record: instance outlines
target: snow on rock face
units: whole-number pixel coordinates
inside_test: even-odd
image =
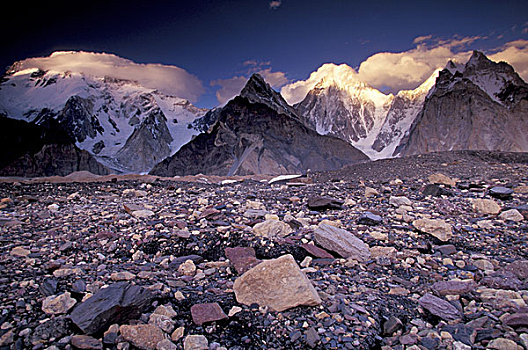
[[[12,118],[44,125],[50,119],[55,119],[76,141],[77,146],[95,155],[103,163],[118,171],[148,172],[153,165],[143,160],[134,163],[116,155],[132,152],[131,145],[147,144],[152,146],[152,152],[165,156],[171,155],[200,131],[187,126],[208,111],[194,106],[187,100],[162,93],[158,90],[143,86],[135,81],[68,71],[42,70],[35,67],[27,67],[28,60],[14,64],[0,85],[0,113]],[[150,132],[141,132],[146,124],[159,130]],[[158,115],[156,124],[149,122],[153,114]],[[140,135],[149,140],[137,140]],[[156,140],[156,135],[165,135]],[[128,142],[133,134],[135,139]]]

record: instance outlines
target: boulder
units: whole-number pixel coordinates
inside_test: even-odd
[[[346,230],[325,224],[320,224],[314,232],[315,241],[324,248],[337,253],[345,258],[351,258],[362,262],[370,259],[371,254],[368,246],[362,241],[354,235]]]
[[[148,306],[153,298],[153,294],[148,290],[136,285],[125,282],[118,282],[98,291],[92,296],[77,306],[72,312],[70,317],[73,323],[86,334],[103,333],[111,324],[125,322],[139,317],[146,306]]]
[[[321,304],[321,300],[310,281],[300,269],[292,255],[288,254],[276,259],[265,261],[252,268],[235,280],[233,288],[237,301],[243,304],[248,305],[256,303],[262,306],[267,306],[276,311],[282,311],[296,306],[303,305],[313,306]]]

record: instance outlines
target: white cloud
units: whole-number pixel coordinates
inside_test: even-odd
[[[112,54],[103,53],[81,52],[56,52],[48,57],[34,58],[27,59],[21,62],[21,69],[34,68],[39,68],[43,70],[52,70],[62,72],[68,71],[82,73],[99,77],[109,76],[120,79],[124,79],[136,81],[147,88],[156,89],[166,94],[187,99],[194,103],[205,91],[201,82],[197,77],[178,67],[174,66],[158,64],[139,64]]]
[[[522,40],[522,39],[507,43],[502,47],[495,53],[488,56],[492,60],[497,62],[504,61],[512,65],[516,71],[521,77],[523,80],[528,81],[528,40]]]
[[[281,5],[282,4],[281,0],[273,0],[275,1],[271,1],[269,4],[270,9],[274,9],[272,10],[278,9]]]
[[[257,73],[261,75],[267,83],[275,89],[279,89],[290,82],[284,72],[277,71],[273,72],[269,61],[263,62],[252,60],[248,60],[242,63],[247,69],[245,74],[232,77],[233,78],[213,80],[210,84],[212,86],[220,86],[220,89],[216,93],[217,100],[222,105],[224,104],[235,96],[238,95],[245,85],[250,75]]]
[[[220,79],[211,81],[210,86],[220,86],[220,89],[216,91],[216,96],[218,101],[221,105],[225,105],[224,104],[235,96],[238,95],[246,83],[249,78],[242,76],[236,76],[226,79]]]

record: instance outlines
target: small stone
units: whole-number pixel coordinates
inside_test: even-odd
[[[359,217],[358,222],[360,224],[372,226],[377,225],[382,223],[382,217],[380,216],[367,211],[367,212],[364,213]]]
[[[233,306],[228,313],[228,317],[232,317],[233,316],[243,310],[242,309],[242,308],[237,306]]]
[[[95,338],[85,335],[74,335],[71,339],[71,343],[75,348],[80,349],[102,349],[103,345],[101,341]]]
[[[448,186],[455,187],[456,185],[456,181],[445,175],[441,173],[437,173],[429,176],[428,177],[429,182],[432,184],[443,184]]]
[[[524,216],[516,209],[511,209],[506,211],[505,211],[500,214],[499,217],[501,220],[508,221],[520,222],[520,221],[524,220]]]
[[[137,218],[142,218],[144,219],[149,218],[155,215],[155,214],[153,211],[144,209],[142,210],[136,210],[131,212],[131,215]]]
[[[205,323],[226,319],[228,317],[223,311],[218,303],[204,303],[200,304],[196,304],[191,307],[191,313],[193,321],[196,325],[201,325]]]
[[[171,335],[171,339],[176,342],[177,341],[183,337],[185,330],[186,329],[182,326],[177,328],[176,328],[172,334]]]
[[[30,250],[23,247],[15,247],[10,251],[10,255],[12,256],[19,257],[27,257],[31,252]]]
[[[156,349],[157,350],[177,350],[178,348],[175,344],[168,339],[163,339],[157,344]]]
[[[164,339],[164,335],[162,330],[154,325],[146,324],[141,324],[137,325],[124,325],[120,326],[120,333],[122,337],[136,347],[143,350],[155,350],[158,343]]]
[[[202,335],[189,335],[185,338],[184,343],[184,350],[208,350],[209,346],[208,341],[206,337]]]
[[[495,186],[489,190],[489,193],[492,197],[504,200],[511,199],[512,196],[514,192],[513,189],[504,187],[502,186]]]
[[[367,245],[353,234],[343,229],[324,224],[320,224],[314,232],[315,241],[324,248],[335,252],[345,258],[350,258],[362,262],[368,260],[371,256],[368,245]]]
[[[260,262],[256,257],[254,248],[248,247],[233,247],[235,248],[225,247],[224,252],[226,257],[233,265],[238,274],[242,274]]]
[[[438,219],[419,219],[412,222],[415,228],[421,232],[427,233],[444,242],[449,240],[452,236],[452,229],[451,225],[442,220]]]
[[[150,315],[148,323],[157,327],[161,329],[167,333],[169,333],[173,331],[175,323],[169,316],[154,313]]]
[[[390,316],[383,324],[383,334],[389,336],[391,335],[403,327],[403,325],[400,319],[394,316]]]
[[[276,311],[282,311],[300,305],[316,306],[320,304],[321,300],[310,281],[300,269],[292,256],[288,254],[272,260],[265,261],[254,267],[236,279],[233,288],[237,301],[242,304],[249,305],[253,303],[257,303],[261,306],[267,306]]]
[[[504,338],[498,338],[490,341],[487,347],[488,349],[505,350],[520,350],[520,347],[512,340]]]
[[[181,274],[185,276],[194,276],[196,271],[196,266],[193,261],[193,260],[188,259],[190,260],[187,260],[179,266],[178,271]]]
[[[474,199],[472,205],[474,211],[480,214],[488,215],[497,215],[501,210],[501,208],[494,200],[490,199]]]
[[[459,295],[471,292],[476,289],[476,283],[472,280],[450,280],[448,281],[441,281],[437,282],[432,285],[432,289],[438,294],[442,296],[449,295]]]
[[[47,314],[54,314],[52,315],[60,314],[64,314],[76,304],[76,300],[72,298],[70,292],[66,292],[62,294],[57,296],[53,295],[45,298],[42,304],[42,310]]]
[[[121,272],[115,272],[111,274],[110,278],[114,281],[128,281],[133,279],[137,276],[127,271],[123,271]]]
[[[418,301],[421,306],[426,309],[432,314],[437,316],[447,321],[458,320],[461,316],[460,311],[448,302],[433,295],[429,293],[424,294]]]
[[[371,197],[379,195],[379,192],[375,189],[367,186],[366,188],[365,186],[365,194],[364,192],[365,197]]]
[[[265,221],[261,223],[256,224],[253,228],[253,232],[258,236],[270,238],[275,238],[279,237],[280,238],[284,237],[293,232],[293,230],[290,225],[278,220],[271,219]]]
[[[307,205],[310,210],[321,211],[332,209],[343,209],[344,202],[335,198],[329,197],[315,196],[317,197],[310,197],[308,200]]]
[[[153,314],[161,315],[166,316],[170,318],[176,317],[177,316],[177,312],[175,311],[171,305],[160,305],[154,310]]]
[[[315,348],[320,341],[320,339],[319,335],[315,329],[316,328],[310,327],[305,333],[305,338],[307,345],[311,348]]]
[[[408,206],[412,206],[412,201],[406,197],[404,196],[391,196],[389,199],[389,204],[395,207],[399,207],[403,205]]]

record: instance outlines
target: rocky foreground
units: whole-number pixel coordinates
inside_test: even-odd
[[[0,183],[0,349],[280,349],[309,348],[332,349],[528,349],[528,155],[470,152],[458,152],[361,164],[338,172],[310,174],[306,177],[277,180],[258,178],[225,179],[205,177],[162,179],[147,177],[130,180],[105,178],[106,182],[36,181],[11,180]]]

